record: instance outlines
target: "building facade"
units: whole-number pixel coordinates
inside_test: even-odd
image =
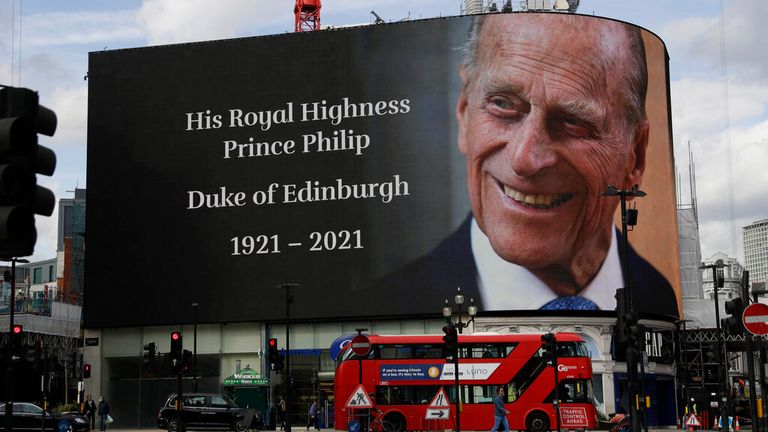
[[[768,219],[764,219],[743,227],[743,240],[745,268],[750,272],[750,281],[765,283],[768,279]]]

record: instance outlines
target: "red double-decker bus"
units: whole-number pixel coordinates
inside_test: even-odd
[[[443,359],[443,335],[404,335],[394,336],[370,335],[371,351],[365,358],[356,357],[349,346],[338,355],[335,379],[335,429],[347,431],[348,421],[365,410],[348,408],[346,404],[361,384],[386,425],[396,431],[433,429],[454,427],[456,402],[455,365]],[[541,334],[477,334],[459,336],[459,385],[462,403],[461,428],[468,430],[490,430],[493,425],[493,400],[500,385],[506,388],[506,408],[510,413],[507,417],[511,429],[541,432],[557,429],[553,401],[555,397],[555,365],[549,364],[543,356]],[[573,429],[594,429],[598,425],[592,390],[592,368],[585,342],[578,334],[558,333],[556,337],[561,427]],[[429,405],[442,387],[450,402],[449,415],[441,425],[426,417]]]

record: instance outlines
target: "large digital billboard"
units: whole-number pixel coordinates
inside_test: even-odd
[[[638,226],[631,232],[627,266],[636,305],[644,312],[677,316],[680,286],[666,50],[660,38],[628,23],[581,15],[523,13],[437,19],[302,33],[90,53],[85,326],[90,327],[191,323],[195,302],[200,323],[284,319],[286,312],[286,283],[296,283],[290,317],[301,320],[319,320],[436,315],[458,287],[484,311],[578,311],[614,310],[615,289],[625,285],[617,220],[618,198],[601,196],[610,186],[628,189],[637,183],[649,196],[630,201],[640,211]]]

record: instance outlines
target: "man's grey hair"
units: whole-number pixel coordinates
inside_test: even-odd
[[[648,82],[648,76],[644,42],[639,28],[628,24],[608,21],[624,29],[628,43],[626,48],[628,64],[623,70],[624,77],[620,81],[625,84],[622,89],[624,104],[624,118],[628,125],[636,125],[646,119],[645,105]],[[460,66],[465,71],[467,82],[471,82],[477,75],[478,69],[478,48],[483,26],[487,16],[473,16],[471,20],[467,40],[461,48]],[[615,69],[611,56],[605,56],[602,61],[603,70],[610,71]],[[556,15],[565,19],[581,20],[594,18],[567,15]]]

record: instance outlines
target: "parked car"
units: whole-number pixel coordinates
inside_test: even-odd
[[[43,420],[43,409],[34,404],[25,402],[13,402],[12,425],[14,431],[40,431]],[[89,431],[89,423],[86,416],[75,413],[53,413],[45,411],[45,431],[70,432]],[[0,403],[0,429],[5,423],[5,403]]]
[[[195,429],[199,428],[210,429],[216,428],[244,432],[249,429],[254,415],[254,409],[240,408],[226,396],[220,394],[198,393],[183,394],[183,404],[182,419],[186,429]],[[178,431],[178,419],[176,407],[177,395],[172,393],[169,397],[158,413],[157,422],[159,428],[174,432]]]

